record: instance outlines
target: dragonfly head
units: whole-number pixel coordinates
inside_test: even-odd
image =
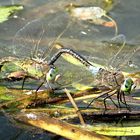
[[[129,93],[135,89],[136,87],[136,86],[131,78],[126,78],[121,86],[121,91],[128,93]]]
[[[58,75],[58,71],[56,67],[52,66],[51,66],[49,71],[47,72],[46,77],[47,82],[54,81],[57,75]]]

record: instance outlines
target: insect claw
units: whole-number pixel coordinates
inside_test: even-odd
[[[113,104],[117,107],[115,108],[119,108],[119,106],[117,104]]]
[[[106,114],[107,108],[105,108],[102,113],[102,115],[105,115]]]
[[[25,76],[22,83],[22,90],[23,90],[25,83],[25,82],[27,78],[26,76]]]
[[[104,111],[104,113],[105,115],[105,111],[107,110],[106,101],[107,97],[108,99],[108,95],[105,99],[104,97],[104,108],[105,106]]]
[[[126,104],[126,107],[129,112],[131,112],[131,107],[130,106]]]
[[[40,88],[44,83],[46,81],[43,81],[36,90],[35,93],[34,101],[35,100],[36,102],[38,95],[38,93],[37,93]]]
[[[37,97],[38,97],[37,91],[35,91],[34,101],[37,101]]]

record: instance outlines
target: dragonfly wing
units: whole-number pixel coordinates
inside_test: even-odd
[[[50,14],[42,18],[40,18],[33,20],[29,22],[18,31],[15,35],[13,41],[13,46],[11,51],[11,55],[12,54],[21,58],[21,57],[25,58],[30,57],[35,57],[41,59],[50,58],[52,53],[53,53],[53,44],[57,39],[57,38],[63,31],[66,27],[68,23],[68,19],[65,15],[64,13],[59,13],[55,14]],[[58,14],[59,14],[59,18],[58,15]]]

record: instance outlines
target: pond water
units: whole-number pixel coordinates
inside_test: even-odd
[[[140,66],[139,62],[140,58],[139,54],[140,34],[139,21],[140,23],[140,5],[139,0],[122,0],[124,1],[114,0],[112,5],[106,5],[104,0],[58,0],[24,0],[20,1],[16,0],[1,0],[0,3],[1,6],[5,5],[18,4],[24,5],[24,9],[16,14],[18,18],[14,18],[11,16],[9,20],[5,22],[0,24],[0,57],[10,56],[25,57],[29,57],[32,50],[35,44],[29,39],[26,37],[35,37],[38,41],[42,32],[42,42],[38,45],[40,45],[40,53],[44,52],[47,48],[49,52],[49,56],[47,53],[47,60],[53,55],[56,50],[49,51],[48,47],[50,42],[56,41],[55,39],[62,33],[70,22],[69,27],[57,42],[63,43],[67,48],[72,48],[81,53],[88,59],[105,67],[110,65],[111,61],[111,66],[116,68],[119,66],[123,69],[120,70],[125,70],[131,72],[139,70]],[[119,36],[114,38],[114,28],[109,28],[99,25],[97,25],[87,22],[73,20],[66,11],[66,6],[71,3],[74,3],[75,5],[90,6],[98,6],[108,11],[108,15],[113,18],[116,22],[118,26],[118,34],[122,34]],[[6,140],[15,139],[38,139],[39,136],[41,140],[48,139],[56,136],[50,136],[49,138],[47,134],[39,134],[35,135],[27,131],[22,130],[21,128],[15,127],[7,121],[5,117],[1,113],[0,119],[2,127],[1,131],[0,129],[1,138]],[[117,55],[118,59],[112,60],[115,54],[117,53],[124,41],[124,37],[126,42],[126,46],[124,47],[122,52]],[[130,59],[134,66],[135,67],[130,68],[127,60],[125,59]],[[125,60],[126,61],[125,68],[121,67],[120,63]],[[72,69],[73,73],[77,73],[78,69],[77,67]],[[64,71],[66,63],[60,62]],[[137,49],[138,51],[133,55],[131,54]],[[67,65],[70,70],[72,67],[72,65]],[[84,70],[79,69],[79,72],[83,73]],[[43,33],[42,29],[44,29],[48,32]],[[115,41],[111,42],[113,38]],[[115,43],[115,46],[111,45]],[[132,55],[133,57],[129,57]]]

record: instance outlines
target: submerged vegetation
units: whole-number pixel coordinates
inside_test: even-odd
[[[6,49],[1,49],[0,68],[0,106],[1,110],[4,114],[13,124],[17,125],[25,124],[28,128],[29,125],[46,130],[69,139],[106,139],[104,140],[115,139],[111,136],[133,136],[140,135],[139,129],[140,103],[140,99],[136,97],[132,97],[133,93],[135,94],[135,90],[139,90],[140,75],[139,68],[139,47],[133,46],[126,43],[125,35],[120,34],[116,20],[109,13],[116,4],[116,1],[109,0],[95,1],[95,5],[90,3],[86,4],[81,1],[74,3],[70,1],[66,2],[66,3],[62,0],[60,9],[56,9],[56,6],[50,13],[49,9],[47,15],[37,15],[35,19],[26,21],[26,18],[30,15],[38,14],[35,9],[34,9],[22,19],[23,23],[25,19],[25,25],[16,30],[15,36],[10,37],[10,46],[6,47]],[[12,5],[10,6],[0,6],[4,13],[0,21],[1,23],[9,19],[7,18],[16,11],[21,10],[24,12],[23,6]],[[95,40],[103,35],[104,30],[110,33],[110,39],[104,40]],[[51,4],[51,1],[47,3],[38,9],[39,11],[44,8],[44,6]],[[113,30],[112,28],[115,28],[115,37]],[[8,55],[4,56],[6,51]]]

